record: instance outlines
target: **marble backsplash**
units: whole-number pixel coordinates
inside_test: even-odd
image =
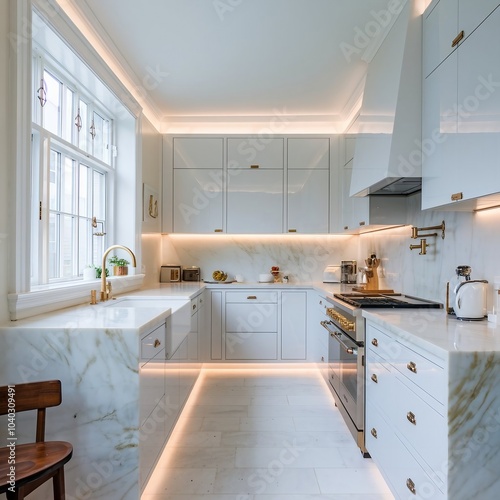
[[[453,280],[457,265],[471,265],[473,279],[485,279],[489,281],[488,309],[492,308],[494,298],[493,281],[495,276],[500,276],[500,208],[475,213],[444,211],[420,211],[420,195],[408,197],[408,226],[368,233],[359,236],[251,235],[163,235],[161,242],[161,264],[165,265],[200,266],[203,278],[210,279],[213,270],[222,269],[232,277],[239,273],[249,282],[257,282],[259,273],[269,272],[271,266],[276,265],[290,274],[291,282],[322,281],[323,270],[327,264],[339,264],[341,260],[357,259],[359,267],[371,253],[375,253],[382,261],[379,271],[380,286],[445,303],[446,282]],[[426,255],[420,255],[418,250],[410,251],[409,245],[419,242],[410,238],[412,225],[420,227],[439,225],[444,220],[446,224],[446,235],[444,241],[440,236],[427,238],[429,245]]]

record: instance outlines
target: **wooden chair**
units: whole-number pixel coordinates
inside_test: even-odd
[[[36,442],[27,444],[18,444],[15,440],[15,484],[13,488],[10,481],[13,477],[8,476],[10,470],[9,458],[14,458],[9,447],[0,448],[0,493],[6,493],[8,500],[20,500],[51,478],[53,478],[54,500],[65,500],[64,471],[64,466],[72,457],[73,449],[70,443],[59,441],[45,441],[45,426],[46,408],[57,406],[61,403],[61,382],[57,380],[51,380],[0,387],[0,415],[5,415],[9,413],[9,399],[12,395],[10,405],[17,413],[37,409]],[[9,387],[14,387],[14,392],[9,394]],[[6,421],[1,423],[8,430]],[[9,441],[7,435],[7,445]]]

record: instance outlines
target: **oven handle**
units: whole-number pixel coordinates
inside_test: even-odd
[[[333,332],[333,331],[329,329],[327,325],[332,324],[332,322],[328,321],[321,321],[320,324],[329,332],[331,337],[336,339],[341,345],[344,348],[345,352],[351,355],[357,356],[358,354],[358,350],[354,348],[350,347],[341,340],[340,337],[343,334],[339,332]]]

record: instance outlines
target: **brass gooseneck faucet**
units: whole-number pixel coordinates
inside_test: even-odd
[[[126,251],[131,255],[133,267],[137,267],[136,258],[133,252],[128,247],[121,245],[113,245],[106,249],[103,255],[102,262],[101,285],[100,301],[106,301],[108,298],[106,287],[106,258],[111,251],[117,249],[122,249]]]

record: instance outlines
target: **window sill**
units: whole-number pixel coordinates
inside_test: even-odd
[[[83,304],[90,301],[90,294],[91,290],[95,290],[100,291],[100,279],[86,281],[80,281],[64,284],[54,285],[50,285],[46,288],[36,290],[24,293],[18,293],[8,294],[8,300],[10,316],[11,320],[17,320],[69,307]],[[142,286],[145,275],[142,274],[117,277],[113,276],[106,278],[112,285],[112,290],[114,295],[139,289]]]

